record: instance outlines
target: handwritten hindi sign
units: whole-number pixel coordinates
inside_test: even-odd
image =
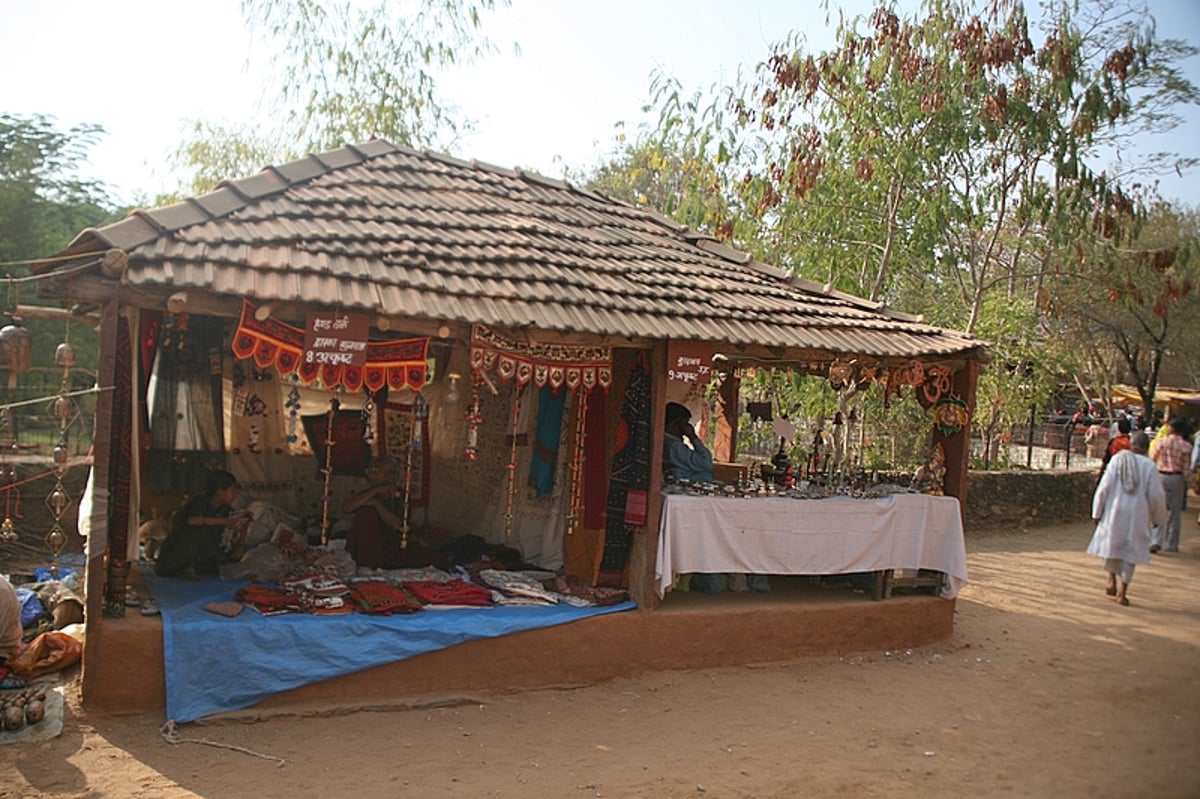
[[[364,367],[366,363],[369,328],[369,319],[366,315],[335,312],[308,312],[306,321],[303,359],[308,363]]]
[[[686,383],[690,385],[703,386],[708,384],[712,378],[712,364],[713,348],[711,343],[671,340],[668,345],[668,381]]]

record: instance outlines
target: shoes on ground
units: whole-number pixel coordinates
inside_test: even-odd
[[[1158,544],[1152,544],[1149,549],[1150,553],[1155,554],[1159,553],[1161,548]]]

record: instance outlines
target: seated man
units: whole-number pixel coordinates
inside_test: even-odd
[[[664,465],[670,469],[674,479],[696,482],[713,482],[713,456],[696,433],[690,421],[691,413],[686,407],[678,403],[671,402],[666,405],[665,431],[663,446],[663,455]]]
[[[663,449],[664,468],[669,469],[676,480],[688,480],[694,482],[714,482],[713,469],[713,456],[696,433],[691,423],[691,413],[686,407],[678,403],[670,402],[666,404]],[[691,578],[691,585],[704,593],[713,594],[721,591],[721,574],[694,574]],[[764,575],[749,575],[747,581],[749,589],[756,592],[765,592],[769,590],[768,578]]]

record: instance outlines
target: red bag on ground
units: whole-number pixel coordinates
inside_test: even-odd
[[[63,669],[79,661],[82,657],[83,647],[81,642],[66,633],[58,631],[48,631],[37,636],[29,645],[7,661],[7,665],[18,675],[26,679],[31,679]]]

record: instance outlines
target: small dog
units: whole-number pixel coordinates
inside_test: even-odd
[[[138,532],[139,542],[143,549],[146,559],[150,561],[156,561],[162,542],[170,532],[172,526],[173,514],[165,518],[160,517],[158,508],[151,508],[151,518],[140,525]]]

